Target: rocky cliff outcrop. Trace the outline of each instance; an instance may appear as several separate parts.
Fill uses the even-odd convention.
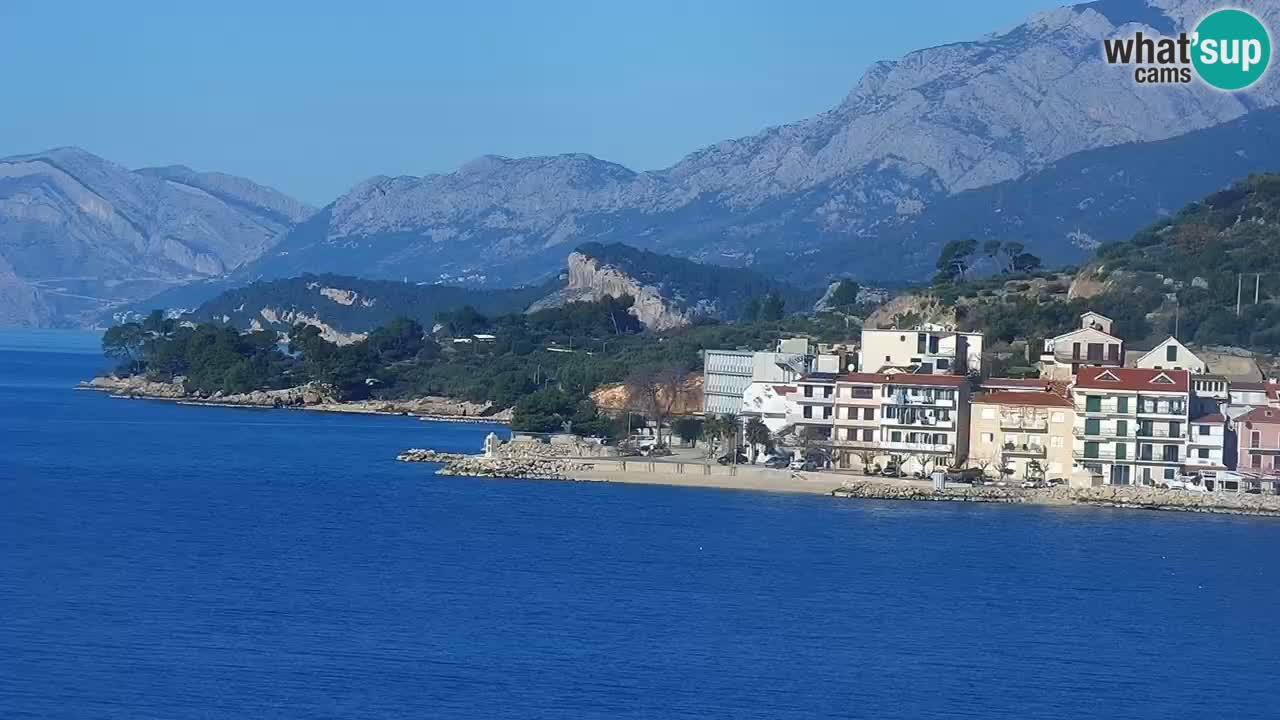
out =
[[[567,284],[565,288],[531,305],[528,312],[559,306],[573,302],[599,301],[609,297],[617,298],[629,296],[635,299],[631,311],[647,329],[660,331],[688,325],[697,314],[714,314],[714,303],[702,302],[692,310],[680,307],[678,301],[664,296],[660,288],[652,285],[643,285],[620,268],[605,263],[579,252],[569,254],[567,265]]]

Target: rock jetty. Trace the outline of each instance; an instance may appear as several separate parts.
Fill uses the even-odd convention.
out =
[[[847,498],[935,501],[1052,504],[1057,505],[1083,505],[1132,509],[1269,516],[1280,517],[1280,496],[1239,493],[1201,493],[1136,486],[1106,486],[1079,488],[1024,489],[1011,487],[952,485],[941,491],[920,484],[871,481],[848,481],[831,492],[833,496]]]
[[[406,462],[442,463],[443,467],[436,471],[439,475],[567,480],[574,479],[574,473],[591,470],[594,466],[589,462],[567,459],[554,450],[543,454],[535,446],[550,447],[539,443],[506,443],[500,446],[500,452],[491,457],[443,452],[427,449],[411,449],[399,454],[396,459]]]

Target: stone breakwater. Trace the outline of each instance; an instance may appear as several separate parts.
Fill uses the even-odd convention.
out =
[[[502,478],[516,478],[562,480],[574,480],[574,474],[591,470],[594,466],[589,462],[543,457],[494,457],[472,456],[455,453],[440,452],[428,449],[411,449],[397,455],[397,460],[404,462],[442,463],[443,467],[436,472],[440,475]]]
[[[941,491],[919,484],[866,481],[849,481],[831,492],[833,496],[847,498],[935,501],[1048,504],[1063,505],[1084,505],[1133,509],[1270,516],[1280,517],[1280,496],[1225,493],[1201,493],[1132,486],[1108,486],[1081,488],[1022,489],[1018,488],[951,486]]]

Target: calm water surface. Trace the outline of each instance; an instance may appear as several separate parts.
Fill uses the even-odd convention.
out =
[[[69,388],[105,365],[89,335],[7,332],[0,341],[0,718],[1018,718],[1275,718],[1280,716],[1280,562],[1280,521],[1090,510],[844,502],[815,497],[690,489],[433,477],[429,466],[393,462],[403,447],[476,450],[489,427],[280,411],[222,409],[114,399]]]

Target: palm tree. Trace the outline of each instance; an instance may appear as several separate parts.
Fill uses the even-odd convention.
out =
[[[767,446],[771,443],[772,436],[770,431],[760,418],[752,417],[747,422],[745,426],[745,439],[751,449],[751,454],[754,462],[757,446]]]
[[[713,414],[705,417],[702,429],[703,438],[707,444],[707,450],[708,456],[713,456],[724,433],[723,423],[720,417]]]

